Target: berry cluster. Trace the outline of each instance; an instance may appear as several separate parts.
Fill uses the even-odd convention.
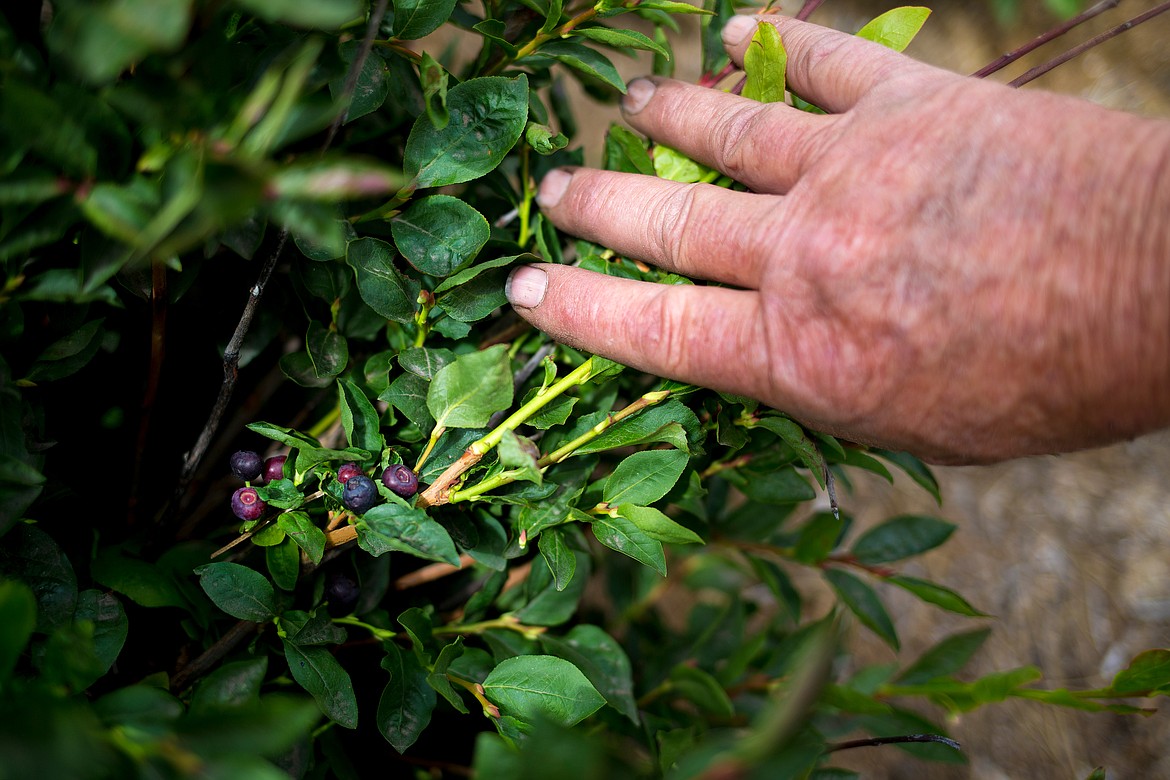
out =
[[[286,456],[275,456],[264,460],[254,451],[241,450],[231,456],[229,464],[232,474],[250,484],[235,491],[231,499],[232,512],[242,520],[249,521],[259,519],[267,506],[251,483],[261,485],[283,478]],[[343,485],[342,502],[345,508],[358,515],[364,514],[378,502],[380,496],[373,480],[362,472],[359,464],[350,462],[340,466],[337,471],[337,480]],[[405,465],[397,464],[385,468],[381,476],[382,484],[397,495],[407,499],[418,491],[418,475]]]

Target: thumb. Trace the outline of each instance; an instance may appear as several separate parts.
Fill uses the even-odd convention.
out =
[[[510,274],[506,287],[507,298],[521,317],[558,341],[656,375],[724,391],[761,398],[767,394],[766,380],[759,369],[768,361],[751,357],[766,353],[766,335],[758,292],[706,286],[656,284],[609,276],[582,269],[556,265],[542,264],[519,267]]]

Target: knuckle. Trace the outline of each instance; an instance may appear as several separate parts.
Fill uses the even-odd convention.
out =
[[[713,135],[721,141],[714,147],[715,167],[735,180],[743,180],[744,174],[759,165],[758,137],[768,137],[762,132],[769,113],[768,104],[746,103],[718,118],[713,129]]]
[[[668,189],[662,197],[662,201],[653,211],[661,216],[655,220],[650,238],[656,256],[661,257],[670,268],[685,272],[690,267],[685,256],[685,247],[689,234],[697,228],[697,224],[702,217],[702,210],[697,208],[696,199],[698,184],[681,184]]]
[[[672,287],[663,287],[647,304],[644,310],[644,317],[635,327],[632,320],[627,320],[633,327],[633,332],[628,334],[630,342],[635,345],[640,357],[647,361],[662,362],[662,367],[667,373],[685,368],[687,359],[686,330],[687,313],[685,300],[680,296],[672,295]]]

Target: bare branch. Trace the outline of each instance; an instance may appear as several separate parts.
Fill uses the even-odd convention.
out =
[[[1170,10],[1170,2],[1165,2],[1076,46],[1060,55],[1032,69],[1010,82],[1009,86],[1018,87],[1029,82],[1098,45],[1151,19],[1165,12]]]
[[[1054,27],[1038,36],[1031,41],[1000,57],[972,74],[973,77],[982,78],[998,71],[1039,47],[1065,34],[1077,26],[1102,13],[1119,5],[1120,0],[1103,0],[1081,13]]]
[[[804,4],[794,18],[800,21],[806,21],[811,15],[825,0],[805,0]]]

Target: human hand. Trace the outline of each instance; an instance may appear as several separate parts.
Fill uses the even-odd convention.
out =
[[[759,399],[813,427],[856,441],[910,451],[937,462],[975,462],[1093,446],[1170,424],[1170,239],[1165,220],[1170,204],[1170,128],[1164,123],[1110,111],[1076,99],[1033,91],[1023,92],[939,70],[852,36],[786,18],[772,17],[788,52],[789,88],[831,113],[816,115],[671,80],[632,81],[622,109],[630,126],[747,185],[750,193],[584,168],[553,171],[542,181],[538,204],[558,227],[624,254],[719,286],[666,286],[626,280],[555,264],[523,267],[509,279],[509,298],[520,315],[558,340],[652,373]],[[741,64],[757,18],[740,17],[726,27],[723,39],[733,60]]]

